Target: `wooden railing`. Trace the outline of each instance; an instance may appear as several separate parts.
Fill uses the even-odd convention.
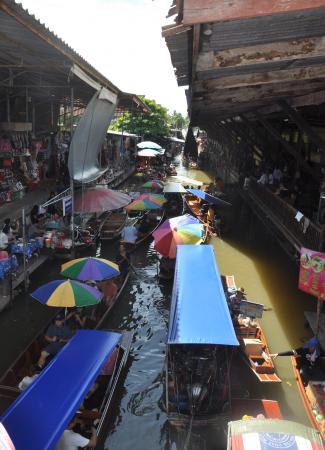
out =
[[[309,248],[313,250],[324,251],[325,249],[325,231],[324,227],[316,226],[311,220],[304,217],[298,222],[296,218],[298,210],[291,206],[286,201],[274,194],[271,190],[257,182],[256,180],[251,178],[249,184],[248,191],[253,199],[256,198],[262,203],[266,214],[271,212],[271,220],[278,221],[279,227],[285,231],[287,235],[290,235],[298,246]]]

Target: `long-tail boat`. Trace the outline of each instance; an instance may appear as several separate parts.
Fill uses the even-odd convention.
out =
[[[106,219],[102,221],[99,231],[100,239],[103,241],[107,241],[112,240],[118,237],[121,233],[126,224],[127,218],[127,214],[124,210],[120,212],[114,212],[109,215]]]
[[[325,413],[324,407],[325,391],[324,393],[325,383],[325,378],[321,381],[310,381],[307,386],[304,385],[299,369],[299,355],[291,357],[294,374],[305,411],[310,423],[314,429],[318,430],[322,437],[323,443],[325,446],[325,420],[318,420]]]
[[[230,381],[231,355],[233,351],[233,346],[239,345],[232,322],[216,262],[212,246],[181,245],[177,247],[176,267],[170,314],[165,365],[165,402],[169,421],[176,426],[193,425],[204,425],[221,421],[230,407],[231,400]]]
[[[125,242],[128,252],[132,252],[136,250],[140,246],[146,242],[151,238],[153,232],[160,226],[163,221],[165,216],[164,211],[159,210],[157,211],[150,211],[150,215],[151,219],[148,228],[145,232],[141,233],[135,241],[135,243]],[[141,230],[141,223],[145,220],[148,215],[147,213],[139,215],[133,222],[133,226],[135,226]]]
[[[275,372],[275,367],[271,357],[267,341],[262,328],[256,319],[257,315],[261,316],[263,312],[263,305],[248,302],[243,300],[240,305],[240,312],[245,310],[246,316],[243,320],[235,318],[235,332],[240,343],[241,353],[244,359],[260,382],[282,382]],[[233,275],[226,276],[226,283],[229,295],[237,291],[235,280]],[[249,311],[250,307],[252,311]]]
[[[45,347],[44,337],[44,333],[49,325],[49,322],[46,327],[36,334],[29,344],[27,346],[19,355],[7,370],[0,378],[0,403],[5,392],[4,388],[12,388],[16,393],[18,389],[18,384],[24,376],[26,376],[29,372],[31,365],[36,364],[39,358],[41,351]],[[118,284],[118,291],[114,298],[110,300],[109,304],[105,306],[103,302],[94,307],[95,308],[95,314],[86,321],[85,328],[97,329],[100,328],[105,321],[114,305],[116,304],[124,289],[129,278],[130,272],[128,272],[125,276],[116,278],[114,282]]]
[[[0,419],[8,432],[17,450],[36,450],[53,449],[75,415],[82,424],[83,435],[89,430],[95,419],[99,420],[96,431],[97,437],[97,448],[102,448],[106,427],[110,413],[113,396],[126,364],[133,334],[129,332],[114,332],[87,330],[79,330],[74,336],[39,375],[27,389],[21,393],[13,388],[1,386],[1,398],[7,400],[7,408],[2,414]],[[91,395],[91,389],[97,388]]]

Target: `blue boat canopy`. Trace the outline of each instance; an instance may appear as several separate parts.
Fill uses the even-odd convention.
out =
[[[215,258],[213,247],[209,245],[177,245],[176,267],[172,298],[172,302],[169,321],[168,344],[194,344],[239,345],[236,336]]]
[[[231,206],[231,203],[225,201],[217,197],[211,195],[199,189],[187,189],[188,192],[196,196],[197,197],[202,199],[211,204],[218,206]]]
[[[90,388],[95,381],[103,366],[114,350],[122,335],[118,333],[90,330],[80,330],[75,335],[41,373],[36,379],[15,401],[5,412],[0,419],[14,443],[16,450],[40,450],[53,449],[79,407]]]

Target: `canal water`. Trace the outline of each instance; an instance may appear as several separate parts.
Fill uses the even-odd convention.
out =
[[[130,366],[123,386],[120,390],[115,420],[107,436],[106,446],[109,450],[162,449],[182,450],[188,441],[186,432],[179,435],[169,425],[163,407],[163,373],[165,350],[165,345],[171,294],[171,286],[160,285],[157,276],[157,259],[151,244],[135,253],[133,263],[137,271],[132,275],[125,293],[106,325],[110,328],[128,329],[134,331],[134,339],[129,362]],[[239,198],[234,203],[227,225],[228,231],[224,239],[212,238],[210,242],[214,247],[220,272],[224,274],[234,274],[238,286],[244,286],[250,300],[265,304],[269,311],[265,312],[261,322],[272,352],[284,350],[299,346],[311,334],[304,326],[303,311],[316,308],[315,300],[297,290],[298,268],[286,255],[255,217],[250,217]],[[281,384],[260,384],[247,367],[235,367],[233,375],[234,393],[241,396],[248,395],[252,398],[266,398],[278,400],[285,418],[308,424],[298,392],[293,374],[290,357],[276,359],[277,372],[282,380]],[[193,430],[187,449],[211,449],[224,448],[225,442],[224,432],[210,428],[209,430]],[[178,173],[208,183],[211,178],[203,172],[198,170],[185,170],[178,159]],[[105,257],[105,249],[100,253]]]
[[[134,268],[124,293],[105,324],[105,328],[134,331],[133,340],[126,373],[119,386],[112,411],[112,420],[107,431],[105,448],[111,450],[183,450],[187,442],[187,450],[224,448],[225,434],[221,429],[193,430],[189,440],[186,431],[180,435],[170,428],[163,407],[163,373],[166,335],[171,296],[171,286],[159,284],[157,273],[157,257],[151,242],[133,253],[132,260]],[[298,268],[282,251],[273,238],[255,218],[250,216],[240,199],[235,199],[227,220],[227,234],[220,239],[212,238],[210,242],[214,247],[220,272],[225,275],[234,274],[237,286],[244,286],[249,299],[266,305],[270,310],[265,312],[261,321],[272,352],[284,350],[299,346],[311,334],[304,326],[303,310],[315,310],[315,300],[297,290]],[[22,294],[16,301],[14,308],[0,314],[0,335],[1,347],[0,372],[4,371],[37,330],[53,315],[53,311]],[[282,384],[260,384],[247,367],[235,367],[233,373],[233,385],[235,394],[259,398],[275,399],[279,401],[284,417],[308,424],[293,376],[290,357],[276,359],[277,372],[282,379]],[[49,261],[34,274],[32,288],[57,277],[60,264]],[[206,182],[210,181],[209,176],[198,170],[185,170],[178,159],[178,173]],[[109,258],[115,257],[117,246],[104,244],[97,249],[97,255]],[[135,178],[128,184],[132,190],[136,190],[134,183],[142,183]]]

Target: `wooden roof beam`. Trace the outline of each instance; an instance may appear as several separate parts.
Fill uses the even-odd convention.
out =
[[[294,82],[298,80],[307,80],[325,78],[325,65],[318,65],[306,68],[296,68],[287,70],[269,71],[269,72],[235,75],[227,77],[222,77],[214,79],[195,81],[192,86],[195,93],[210,91],[217,89],[220,90],[232,88],[247,87],[266,85],[275,85],[279,83]]]
[[[251,46],[240,47],[226,50],[202,52],[200,53],[197,66],[197,71],[204,71],[234,67],[251,66],[266,63],[284,61],[288,62],[303,59],[314,58],[324,56],[325,50],[325,36],[320,37],[314,37],[299,39],[294,39],[287,41],[279,42],[275,42],[267,44],[259,44]]]
[[[285,13],[315,9],[325,7],[325,0],[258,0],[260,1],[252,0],[199,0],[184,0],[183,15],[183,24],[190,24],[245,19],[250,17],[254,17]]]

